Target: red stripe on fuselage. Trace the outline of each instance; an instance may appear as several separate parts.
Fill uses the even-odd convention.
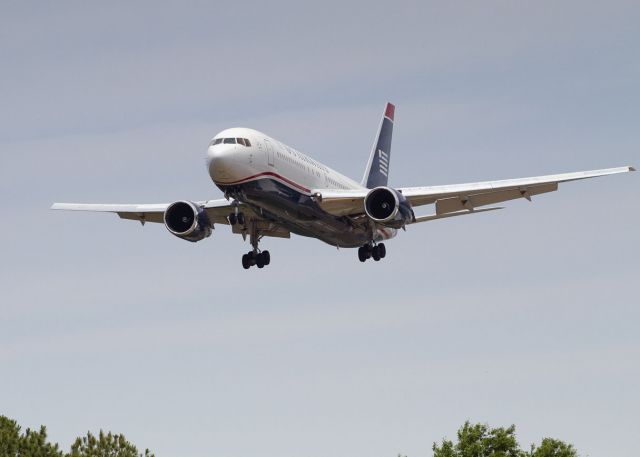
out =
[[[307,193],[310,193],[310,190],[301,185],[294,182],[289,179],[282,176],[276,173],[272,172],[263,172],[255,175],[231,182],[218,182],[215,184],[224,185],[235,185],[244,183],[253,180],[257,179],[264,176],[272,176],[277,178],[285,182],[290,185],[295,187]]]

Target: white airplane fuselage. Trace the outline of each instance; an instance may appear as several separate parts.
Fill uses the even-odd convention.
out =
[[[296,234],[314,237],[338,247],[359,247],[371,239],[371,233],[367,230],[352,224],[348,218],[331,215],[323,211],[314,201],[313,189],[360,190],[366,187],[304,154],[256,130],[245,128],[233,128],[222,131],[213,138],[207,150],[207,166],[211,179],[227,196],[248,205],[261,216],[274,221]],[[374,229],[373,240],[379,241],[395,237],[397,229],[383,227]],[[231,143],[215,142],[220,139],[248,139],[249,146],[237,142]]]

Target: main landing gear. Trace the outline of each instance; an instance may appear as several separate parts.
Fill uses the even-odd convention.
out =
[[[266,250],[261,252],[250,251],[242,256],[242,265],[244,269],[248,269],[252,266],[257,266],[258,268],[262,268],[270,263],[270,252]]]
[[[261,269],[270,264],[270,254],[268,250],[260,251],[258,246],[259,242],[262,237],[258,229],[258,224],[254,219],[246,220],[244,213],[238,211],[238,207],[236,205],[235,211],[228,216],[229,223],[232,225],[242,225],[242,236],[246,236],[248,230],[251,242],[252,250],[242,256],[242,265],[244,269],[248,269],[254,265]]]
[[[361,262],[365,262],[368,258],[373,258],[374,261],[378,261],[386,256],[386,248],[384,243],[379,243],[375,245],[369,243],[362,246],[358,249],[358,257]]]

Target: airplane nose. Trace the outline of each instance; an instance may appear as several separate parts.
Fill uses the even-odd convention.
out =
[[[210,176],[215,181],[227,181],[231,179],[233,175],[234,164],[236,161],[235,154],[235,148],[230,145],[216,145],[209,147],[207,154],[207,162]]]

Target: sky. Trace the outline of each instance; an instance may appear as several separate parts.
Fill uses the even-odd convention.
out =
[[[123,221],[112,215],[51,212],[52,202],[145,203],[221,198],[206,171],[204,157],[209,139],[224,128],[242,126],[258,129],[359,180],[386,101],[397,104],[390,183],[396,186],[449,184],[640,164],[640,3],[633,1],[587,2],[570,1],[260,2],[34,2],[0,2],[0,189],[4,213],[0,230],[0,410],[26,427],[48,426],[49,437],[66,449],[77,435],[102,429],[123,433],[140,448],[149,447],[157,456],[324,457],[429,457],[433,442],[453,437],[465,420],[499,426],[514,424],[523,447],[549,436],[572,442],[583,456],[638,456],[637,412],[640,408],[640,318],[639,175],[630,174],[565,184],[556,193],[508,203],[506,210],[416,225],[388,243],[385,261],[360,264],[354,249],[337,249],[308,238],[263,240],[273,259],[268,268],[243,271],[240,260],[248,245],[222,225],[205,241],[191,244],[170,235],[163,226]]]

